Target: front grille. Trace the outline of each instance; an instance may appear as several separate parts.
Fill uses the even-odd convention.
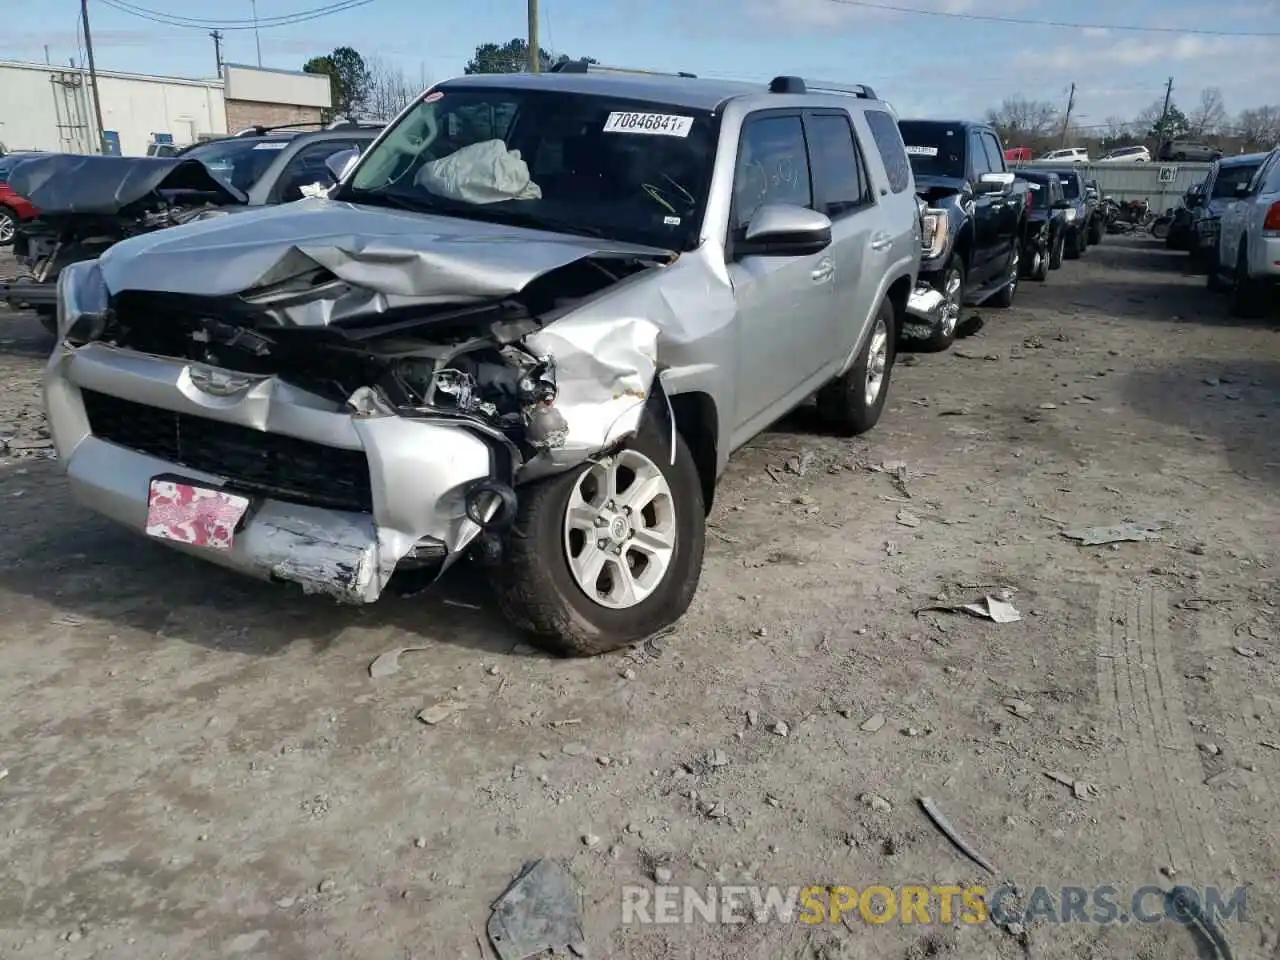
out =
[[[230,489],[289,502],[359,512],[372,513],[371,483],[367,459],[362,452],[329,447],[309,441],[147,406],[85,389],[81,392],[92,433],[101,439],[194,470],[226,477]]]

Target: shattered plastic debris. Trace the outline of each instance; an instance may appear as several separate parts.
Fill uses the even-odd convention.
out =
[[[1044,775],[1054,781],[1070,788],[1077,799],[1084,801],[1096,799],[1101,795],[1099,788],[1095,785],[1086,781],[1078,780],[1056,771],[1044,771]]]
[[[1130,542],[1160,540],[1161,525],[1129,522],[1115,525],[1080,528],[1061,531],[1064,537],[1078,541],[1084,546],[1099,545],[1121,542]]]
[[[581,921],[582,902],[572,875],[556,862],[540,859],[525,865],[515,880],[492,906],[492,913],[487,926],[489,940],[500,960],[521,960],[532,955],[569,952],[580,957],[586,956],[585,938]]]
[[[947,612],[962,612],[1000,624],[1017,622],[1022,619],[1021,614],[1012,604],[988,595],[973,603],[929,606],[916,611],[917,614],[930,611]]]
[[[421,646],[413,646],[393,649],[382,653],[369,664],[369,674],[372,679],[381,679],[392,675],[400,670],[399,657],[403,654],[409,652],[422,651],[429,648]]]

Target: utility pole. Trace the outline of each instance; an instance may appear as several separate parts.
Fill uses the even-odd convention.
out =
[[[1076,89],[1076,85],[1073,81],[1070,87],[1069,97],[1064,116],[1062,133],[1060,143],[1060,147],[1065,147],[1069,131],[1069,125],[1071,116],[1074,106],[1074,97]]]
[[[262,66],[262,59],[260,37],[258,27],[258,21],[256,9],[256,0],[251,0],[255,40],[257,55],[257,64],[260,69]]]
[[[1171,96],[1173,84],[1173,78],[1169,76],[1166,86],[1166,90],[1162,112],[1158,128],[1157,158],[1159,159],[1159,154],[1162,150],[1167,139],[1167,126],[1166,126],[1171,104]]]
[[[91,35],[88,8],[88,0],[81,0],[81,14],[91,86],[91,90],[97,126],[98,141],[97,152],[101,154],[106,153],[105,144],[105,131],[101,108]]]
[[[531,73],[539,73],[541,68],[539,29],[539,11],[538,0],[527,0],[527,8],[528,30],[527,70]]]
[[[213,40],[215,48],[215,56],[218,76],[221,77],[222,72],[221,41],[223,37],[222,31],[215,30],[209,33],[210,38]]]

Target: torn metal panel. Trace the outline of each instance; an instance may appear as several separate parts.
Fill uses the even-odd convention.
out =
[[[11,187],[35,206],[43,217],[70,215],[114,215],[160,191],[167,192],[208,194],[214,202],[243,204],[248,201],[243,193],[214,177],[200,161],[188,158],[168,158],[93,156],[55,154],[25,161],[16,167],[9,178]]]
[[[561,445],[547,450],[521,472],[522,480],[569,467],[633,434],[637,430],[656,375],[659,327],[650,320],[635,315],[610,318],[571,315],[526,338],[526,346],[534,353],[551,357],[555,365],[556,397],[554,406],[564,421],[564,440]]]
[[[335,286],[331,294],[341,309],[305,306],[287,312],[288,321],[299,326],[321,326],[334,320],[379,314],[394,306],[490,302],[518,293],[543,274],[585,258],[602,257],[670,259],[670,252],[597,238],[560,235],[497,224],[355,205],[314,198],[279,207],[267,207],[135,238],[125,247],[115,247],[102,257],[103,276],[110,291],[182,291],[186,296],[234,297],[323,271],[357,290]]]

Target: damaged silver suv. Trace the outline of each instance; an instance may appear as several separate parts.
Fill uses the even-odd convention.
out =
[[[865,88],[819,89],[787,76],[766,87],[572,66],[553,74],[470,76],[435,85],[400,115],[345,175],[331,195],[137,236],[59,276],[58,343],[47,368],[46,400],[53,436],[76,499],[110,518],[217,564],[354,603],[371,602],[395,582],[428,583],[468,551],[491,570],[501,605],[512,620],[561,653],[592,654],[633,642],[677,620],[691,603],[701,573],[705,516],[730,452],[811,395],[833,430],[852,435],[872,428],[884,407],[899,325],[912,297],[920,252],[920,223],[910,171],[892,110]]]

